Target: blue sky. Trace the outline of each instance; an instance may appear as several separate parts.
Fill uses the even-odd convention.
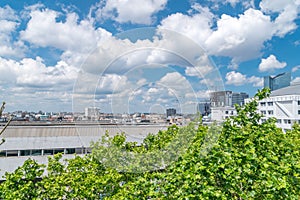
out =
[[[208,97],[210,91],[224,89],[240,92],[246,92],[252,95],[262,87],[262,76],[273,75],[291,70],[293,82],[300,81],[300,31],[299,26],[300,0],[243,0],[207,0],[203,1],[165,0],[120,0],[90,1],[65,0],[29,1],[23,2],[7,0],[1,0],[0,5],[0,100],[7,101],[7,110],[48,111],[81,111],[88,106],[97,106],[104,112],[163,112],[166,108],[173,107],[184,113],[194,112],[196,102]]]

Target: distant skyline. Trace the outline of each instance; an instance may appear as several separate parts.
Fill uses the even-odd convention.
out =
[[[19,1],[1,0],[0,8],[0,101],[6,101],[6,111],[24,110],[31,111],[52,111],[57,112],[70,111],[83,112],[85,107],[94,106],[99,107],[101,111],[123,113],[165,111],[166,108],[175,107],[179,112],[188,113],[196,109],[196,101],[208,97],[208,93],[215,89],[224,89],[236,92],[245,92],[252,96],[259,89],[263,87],[263,77],[290,71],[292,75],[292,82],[300,81],[300,61],[299,57],[300,47],[300,0],[205,0],[201,1],[191,0],[114,0],[88,1],[66,0]]]

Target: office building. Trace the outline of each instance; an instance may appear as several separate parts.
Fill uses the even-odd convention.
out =
[[[232,106],[232,91],[216,91],[218,92],[214,92],[210,93],[210,102],[212,107],[217,107]]]
[[[85,109],[85,117],[90,120],[97,120],[99,116],[100,112],[100,109],[96,107],[88,107],[86,108]]]
[[[199,102],[197,106],[197,111],[203,116],[208,116],[211,112],[211,106],[209,101],[205,101],[203,102]]]
[[[275,76],[274,77],[270,76],[265,76],[264,79],[264,87],[266,87],[270,88],[271,91],[280,89],[286,87],[290,86],[291,78],[291,73],[289,72],[285,72],[287,73],[282,73]]]
[[[176,109],[172,108],[170,108],[166,110],[166,113],[167,117],[171,116],[175,116],[176,114]]]
[[[240,93],[233,93],[232,96],[232,105],[233,107],[236,103],[237,104],[241,106],[244,105],[244,100],[250,97],[249,96],[247,93],[242,92]]]

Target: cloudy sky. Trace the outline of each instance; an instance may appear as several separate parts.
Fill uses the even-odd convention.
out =
[[[299,27],[300,0],[204,0],[200,1],[192,0],[92,0],[88,1],[70,0],[22,1],[0,0],[0,100],[7,102],[7,111],[21,110],[34,111],[83,111],[84,107],[91,106],[99,107],[103,112],[162,112],[169,107],[175,107],[181,112],[193,112],[197,101],[207,97],[210,91],[224,89],[240,92],[248,92],[251,96],[262,87],[262,76],[273,75],[291,70],[293,82],[300,80],[300,31]]]

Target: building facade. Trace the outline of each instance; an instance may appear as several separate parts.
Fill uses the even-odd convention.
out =
[[[235,116],[237,113],[234,107],[228,106],[224,106],[226,107],[212,107],[211,110],[211,120],[213,121],[222,122],[231,116]]]
[[[264,87],[270,88],[271,90],[271,91],[280,89],[286,87],[290,86],[291,78],[291,73],[289,72],[285,72],[287,73],[282,73],[275,76],[274,77],[270,76],[265,76],[264,79]]]
[[[210,99],[211,107],[217,107],[232,106],[232,91],[219,91],[215,92],[211,92],[210,95]]]
[[[233,93],[232,96],[232,105],[233,107],[236,103],[237,104],[241,106],[245,104],[244,103],[245,99],[249,98],[249,95],[246,93],[243,92],[239,93]]]
[[[197,110],[202,116],[206,116],[210,115],[211,111],[211,105],[209,101],[205,101],[203,102],[199,102],[197,106]]]
[[[89,107],[85,108],[85,117],[90,120],[98,120],[100,113],[100,109],[96,107]]]
[[[166,113],[167,117],[171,116],[175,116],[176,114],[176,109],[174,108],[170,108],[166,110]]]
[[[265,121],[269,118],[273,117],[277,119],[277,124],[276,122],[277,127],[281,128],[285,131],[291,129],[294,123],[300,123],[300,83],[273,91],[269,97],[259,101],[258,110],[263,116],[261,122]],[[249,99],[246,100],[249,101]]]

